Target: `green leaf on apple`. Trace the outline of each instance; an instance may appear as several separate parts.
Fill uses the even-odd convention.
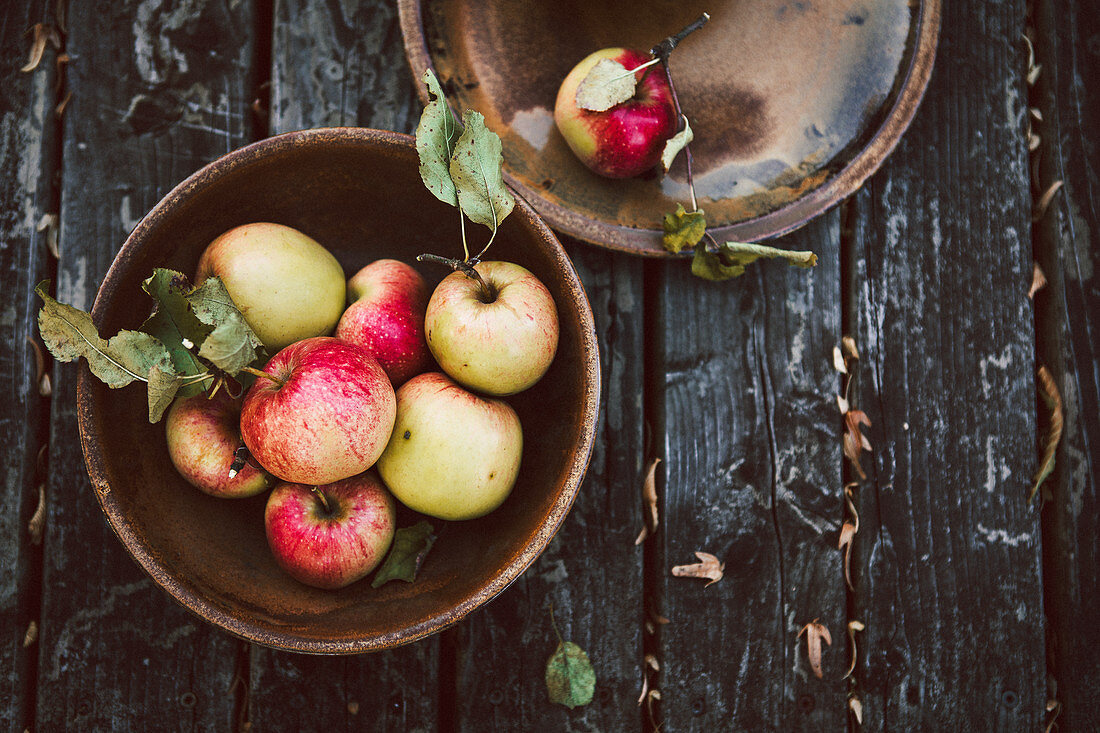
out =
[[[596,681],[596,676],[588,656],[583,649],[573,642],[561,641],[547,663],[545,677],[550,701],[572,709],[590,703],[593,698]]]
[[[247,323],[243,315],[230,296],[219,277],[209,277],[185,296],[196,318],[213,329],[203,341],[199,349],[199,356],[210,361],[213,365],[235,377],[243,368],[255,361],[263,343]]]
[[[458,199],[461,210],[470,220],[488,227],[495,233],[499,225],[514,208],[514,198],[504,182],[502,174],[503,158],[500,138],[485,126],[484,117],[474,110],[467,110],[463,115],[464,129],[455,146],[450,162],[450,175],[458,191]]]
[[[636,90],[635,70],[629,70],[619,62],[605,57],[595,64],[578,86],[576,92],[576,103],[578,108],[598,112],[605,111],[632,98]]]
[[[397,530],[388,554],[372,581],[371,586],[377,588],[391,580],[403,580],[410,583],[414,581],[418,571],[436,539],[432,525],[426,521],[422,521],[415,525]]]
[[[415,143],[419,158],[419,171],[426,188],[440,200],[453,206],[459,206],[458,192],[451,177],[450,162],[459,134],[459,125],[448,104],[441,87],[432,70],[428,68],[421,79],[426,84],[430,100],[423,110],[415,135]]]
[[[725,280],[742,275],[748,265],[760,258],[784,258],[792,265],[804,268],[814,267],[817,262],[817,256],[811,251],[790,251],[752,243],[726,242],[719,245],[717,251],[708,252],[705,247],[696,247],[692,265],[692,274],[711,281]]]
[[[675,212],[666,214],[663,220],[664,233],[662,239],[663,246],[670,252],[677,253],[685,249],[693,247],[702,239],[706,230],[705,212],[701,208],[688,213],[682,204],[678,204]]]
[[[143,288],[154,300],[154,311],[142,326],[141,330],[155,337],[164,344],[178,373],[182,375],[198,375],[208,371],[207,367],[200,362],[192,351],[185,346],[186,341],[200,345],[213,329],[197,319],[187,297],[194,289],[188,278],[179,272],[157,267],[151,276],[142,283]],[[197,383],[186,386],[182,391],[183,396],[191,396],[202,391],[203,385]]]
[[[661,159],[663,171],[667,174],[675,158],[693,139],[693,134],[690,125],[686,116],[681,115],[684,127],[667,141],[663,150]]]

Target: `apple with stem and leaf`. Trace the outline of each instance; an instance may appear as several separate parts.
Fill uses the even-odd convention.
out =
[[[165,427],[169,457],[177,470],[185,480],[205,493],[219,498],[242,498],[259,494],[270,486],[271,478],[263,469],[249,461],[242,462],[240,469],[235,469],[234,463],[242,444],[239,427],[241,401],[221,390],[208,397],[204,394],[176,398],[167,412]]]
[[[394,537],[396,518],[396,505],[390,493],[370,471],[323,485],[280,483],[273,489],[267,501],[264,518],[267,541],[277,563],[295,579],[305,584],[324,589],[342,588],[365,577],[381,563]]]
[[[195,283],[200,286],[207,277],[218,276],[234,302],[270,354],[294,342],[310,337],[331,334],[343,312],[345,305],[345,275],[339,262],[324,246],[297,229],[276,223],[258,222],[238,226],[220,235],[205,248],[198,263]]]
[[[394,259],[379,259],[360,269],[347,283],[347,307],[336,326],[335,337],[364,346],[379,362],[396,388],[410,378],[431,368],[432,360],[425,337],[424,318],[429,293],[426,281],[412,266]]]
[[[518,416],[512,407],[502,400],[483,397],[465,389],[441,372],[428,372],[412,378],[397,391],[397,418],[392,436],[377,464],[379,474],[398,500],[415,511],[444,520],[467,520],[483,516],[498,507],[510,494],[519,471],[523,445],[523,436]]]
[[[378,361],[363,347],[331,337],[314,337],[291,344],[273,356],[262,370],[254,370],[257,379],[244,397],[240,424],[243,441],[258,462],[273,475],[285,481],[314,485],[328,483],[361,473],[374,464],[390,437],[396,414],[396,401],[393,387]]]

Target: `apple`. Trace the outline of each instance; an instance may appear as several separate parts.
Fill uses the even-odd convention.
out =
[[[327,484],[316,486],[282,482],[272,490],[265,508],[265,529],[269,546],[278,564],[296,580],[315,587],[327,589],[341,588],[363,578],[379,565],[389,548],[395,533],[396,511],[393,497],[372,473],[364,473]]]
[[[474,266],[481,282],[458,270],[445,277],[434,290],[428,304],[425,319],[428,346],[442,370],[459,383],[471,389],[493,396],[511,395],[530,387],[544,375],[554,358],[559,336],[558,317],[553,298],[544,284],[527,269],[517,264],[499,261],[485,261]]]
[[[512,491],[519,469],[523,443],[523,437],[518,415],[505,401],[477,395],[461,387],[443,373],[428,372],[409,379],[397,392],[397,418],[392,436],[377,465],[379,475],[396,498],[412,510],[444,520],[465,520],[480,517],[497,508]]]
[[[315,337],[294,343],[275,354],[263,369],[270,377],[258,377],[245,396],[240,421],[242,438],[256,460],[273,475],[285,481],[308,484],[324,484],[359,474],[374,464],[389,440],[396,414],[395,390],[377,360],[362,347],[331,337]]]
[[[563,80],[556,99],[554,114],[555,122],[565,141],[582,163],[599,175],[611,178],[627,178],[637,176],[653,168],[660,160],[666,141],[676,133],[679,124],[672,93],[663,70],[659,64],[636,72],[637,88],[633,97],[604,111],[594,111],[579,108],[576,101],[577,89],[592,68],[602,59],[617,61],[627,69],[635,69],[653,58],[650,54],[640,50],[619,48],[605,48],[591,54],[578,63]]]
[[[345,307],[345,277],[342,267],[332,254],[320,244],[300,231],[280,224],[260,222],[242,225],[223,233],[206,247],[199,260],[195,282],[200,285],[207,277],[218,276],[233,300],[270,354],[296,341],[310,337],[331,334]]]
[[[424,318],[429,292],[426,281],[411,265],[392,259],[380,259],[362,268],[347,283],[348,306],[337,324],[335,336],[364,347],[376,357],[396,388],[413,376],[428,370],[432,363],[424,332]]]
[[[270,487],[270,476],[252,462],[247,462],[230,478],[230,472],[236,452],[242,443],[239,427],[241,401],[230,396],[224,391],[219,391],[209,398],[204,394],[177,398],[170,407],[166,417],[165,428],[170,459],[182,477],[195,487],[212,496],[224,498],[241,498],[255,495]]]

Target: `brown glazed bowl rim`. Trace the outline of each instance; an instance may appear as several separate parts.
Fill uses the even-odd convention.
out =
[[[863,148],[825,182],[798,198],[762,215],[708,229],[717,238],[735,241],[761,241],[792,232],[856,192],[890,155],[909,126],[928,86],[935,59],[941,22],[941,0],[918,0],[914,48],[906,66],[897,76],[903,78],[900,89],[876,130]],[[527,198],[553,229],[595,245],[615,251],[648,257],[688,257],[691,253],[672,254],[660,245],[661,230],[635,228],[598,220],[549,200],[538,190],[511,174],[505,160],[504,178],[511,187]],[[422,0],[398,0],[398,10],[407,61],[421,101],[428,102],[426,88],[419,81],[426,69],[435,70],[423,24]]]
[[[565,276],[563,286],[575,300],[581,327],[579,348],[585,380],[581,410],[583,425],[564,486],[528,544],[501,569],[460,603],[430,616],[427,621],[375,636],[334,641],[303,638],[254,620],[233,615],[193,590],[154,557],[139,531],[130,525],[108,483],[101,453],[92,438],[93,408],[91,389],[94,378],[86,364],[81,364],[77,387],[78,428],[86,467],[100,505],[110,525],[131,556],[168,595],[198,617],[242,639],[277,649],[316,654],[354,654],[395,647],[424,638],[451,626],[501,592],[534,562],[557,532],[572,505],[588,467],[594,443],[601,387],[598,346],[590,303],[571,261],[553,232],[522,197],[517,195],[514,212],[547,248]],[[176,209],[194,191],[227,171],[288,147],[329,143],[389,148],[415,148],[412,135],[367,128],[337,127],[295,131],[269,137],[229,152],[195,172],[166,194],[135,227],[114,259],[98,291],[91,313],[96,326],[101,325],[107,308],[103,294],[115,287],[124,269],[162,217]]]

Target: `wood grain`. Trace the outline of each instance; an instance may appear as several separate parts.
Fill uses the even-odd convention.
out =
[[[410,132],[418,105],[406,72],[395,11],[390,3],[370,0],[336,4],[311,0],[289,0],[275,3],[272,55],[270,134],[335,125],[352,125]],[[374,730],[435,731],[439,715],[439,637],[433,637],[396,650],[346,657],[313,657],[252,647],[248,718],[256,730]]]
[[[1093,9],[1062,0],[1035,4],[1036,50],[1041,68],[1033,98],[1043,117],[1034,127],[1042,142],[1036,154],[1040,172],[1036,198],[1059,182],[1063,183],[1037,226],[1036,256],[1049,282],[1036,296],[1038,358],[1051,370],[1061,396],[1065,421],[1054,472],[1043,490],[1051,495],[1044,507],[1044,571],[1047,611],[1051,627],[1050,667],[1054,680],[1050,695],[1060,703],[1059,728],[1066,731],[1094,730],[1100,727],[1100,660],[1094,652],[1100,645],[1100,632],[1095,623],[1100,603],[1100,412],[1100,267],[1100,153],[1092,137],[1100,127],[1100,81],[1094,73],[1099,55],[1100,18]],[[1046,409],[1039,427],[1046,429]]]
[[[132,225],[170,189],[207,161],[248,141],[250,133],[249,105],[254,93],[251,72],[251,3],[197,2],[166,7],[155,0],[140,2],[72,5],[66,49],[72,59],[66,73],[73,96],[66,110],[63,151],[61,253],[57,281],[58,300],[89,310],[98,285]],[[234,718],[233,682],[239,643],[181,610],[140,571],[108,528],[86,477],[77,436],[75,403],[76,364],[57,367],[50,439],[50,500],[44,559],[37,729],[127,730],[232,729]],[[163,426],[149,426],[149,440],[163,440]]]
[[[602,389],[596,440],[589,468],[573,507],[555,538],[537,561],[500,596],[456,626],[456,718],[458,730],[631,730],[642,725],[637,699],[642,683],[643,548],[634,544],[642,525],[643,437],[643,323],[642,262],[567,239],[566,244],[592,304],[600,350]],[[558,645],[554,623],[563,640],[575,642],[587,652],[598,679],[593,703],[572,710],[549,702],[545,678],[546,663]]]
[[[1024,3],[946,3],[936,69],[914,123],[887,164],[858,195],[853,223],[852,324],[862,353],[856,402],[869,416],[871,452],[862,459],[870,477],[857,489],[861,528],[856,543],[856,616],[868,625],[860,636],[861,666],[857,674],[865,727],[872,730],[1034,730],[1041,727],[1045,702],[1044,639],[1038,513],[1026,500],[1036,462],[1036,437],[1033,315],[1027,292],[1032,271],[1023,66]]]
[[[664,550],[659,569],[663,592],[662,669],[660,686],[665,730],[838,730],[845,726],[844,671],[845,592],[837,541],[842,515],[841,461],[836,396],[839,381],[830,354],[840,338],[840,218],[835,210],[775,244],[788,249],[811,249],[819,255],[819,264],[811,270],[789,267],[778,261],[761,261],[739,279],[711,284],[693,277],[684,261],[666,266],[658,299],[659,438],[664,459]],[[694,551],[710,552],[726,564],[723,579],[707,588],[702,580],[669,577],[671,566],[695,562]],[[816,619],[828,628],[834,643],[823,652],[823,680],[811,674],[802,627]]]
[[[41,218],[56,207],[52,182],[56,161],[56,128],[53,110],[58,98],[55,86],[56,50],[51,45],[34,71],[22,72],[34,39],[26,32],[37,22],[49,23],[53,19],[35,2],[6,3],[0,11],[0,129],[0,251],[0,291],[5,295],[0,317],[0,429],[6,443],[0,463],[0,534],[0,696],[0,729],[20,730],[33,719],[33,697],[37,643],[25,641],[32,623],[38,624],[38,552],[27,526],[39,505],[39,487],[45,483],[45,461],[38,461],[39,451],[46,447],[48,397],[40,396],[34,340],[40,347],[35,318],[39,301],[32,291],[38,281],[48,276],[46,233],[36,231]]]

